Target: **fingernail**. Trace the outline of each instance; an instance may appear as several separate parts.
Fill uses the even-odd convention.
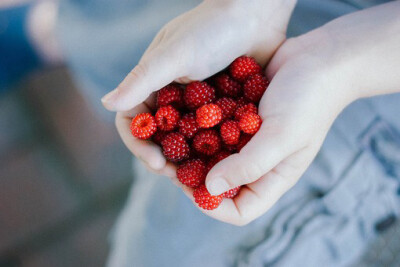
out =
[[[112,91],[105,95],[101,100],[103,104],[104,105],[108,107],[109,107],[113,104],[112,103],[117,96],[118,94],[118,90],[116,89]]]
[[[225,179],[221,178],[216,178],[207,185],[207,188],[211,195],[219,195],[229,190],[229,186]]]

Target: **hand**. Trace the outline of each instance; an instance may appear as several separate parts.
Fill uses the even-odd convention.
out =
[[[227,66],[236,58],[245,54],[252,56],[260,63],[266,63],[285,39],[288,22],[296,0],[205,0],[199,6],[169,22],[157,35],[144,54],[139,63],[128,75],[116,90],[112,91],[102,99],[104,106],[108,109],[114,111],[126,111],[140,104],[153,92],[158,90],[173,81],[181,83],[187,83],[193,80],[202,80],[218,72]]]
[[[296,0],[205,0],[202,4],[168,23],[155,38],[136,67],[132,70],[118,88],[103,98],[103,104],[110,110],[119,111],[116,118],[116,124],[119,132],[127,147],[153,171],[166,175],[174,176],[174,166],[166,161],[159,147],[147,141],[138,140],[130,134],[129,125],[132,117],[139,112],[146,112],[153,106],[154,100],[152,93],[173,81],[184,83],[194,80],[202,80],[216,73],[226,67],[236,58],[244,54],[255,57],[259,62],[266,63],[285,39],[287,25]]]
[[[344,107],[358,98],[380,94],[400,91],[400,52],[398,48],[400,44],[400,2],[397,1],[340,18],[316,30],[299,37],[287,40],[279,49],[267,69],[267,76],[272,80],[268,89],[261,100],[259,110],[263,123],[260,130],[242,150],[239,154],[235,154],[218,163],[208,174],[206,184],[209,191],[216,195],[240,185],[246,185],[234,200],[224,200],[216,210],[203,212],[214,218],[236,225],[245,225],[265,213],[286,192],[295,184],[313,160],[334,120]],[[186,189],[187,195],[191,197],[190,190]]]

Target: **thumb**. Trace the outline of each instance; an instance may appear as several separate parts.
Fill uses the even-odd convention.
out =
[[[290,154],[289,145],[284,137],[283,133],[266,134],[265,129],[261,128],[259,131],[240,152],[241,153],[231,155],[214,166],[207,175],[206,182],[207,188],[212,195],[218,195],[238,186],[251,183],[257,180],[272,169]]]
[[[153,50],[151,54],[152,55],[144,56],[138,64],[126,77],[119,85],[117,88],[106,95],[102,98],[102,102],[105,108],[111,111],[124,111],[129,110],[141,103],[153,92],[158,90],[170,83],[178,77],[178,64],[172,60],[177,57],[171,55],[167,55],[164,53],[160,53],[156,50]]]

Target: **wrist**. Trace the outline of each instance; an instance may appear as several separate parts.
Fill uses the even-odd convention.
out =
[[[326,102],[326,108],[338,113],[352,102],[360,98],[360,91],[355,79],[352,75],[348,75],[349,71],[353,63],[349,61],[348,57],[343,57],[339,48],[325,28],[322,27],[298,37],[292,38],[286,41],[283,47],[287,50],[284,54],[286,55],[285,64],[296,64],[302,77],[309,83],[311,88],[319,88],[309,93],[314,94],[319,94]]]
[[[323,58],[329,65],[331,75],[336,77],[337,86],[340,87],[340,92],[348,97],[349,102],[362,98],[391,93],[395,93],[400,91],[400,77],[398,71],[400,67],[400,50],[398,49],[400,42],[400,19],[398,15],[400,11],[400,2],[393,2],[350,14],[339,18],[323,26],[315,31],[319,34],[322,42],[315,45],[315,54]]]

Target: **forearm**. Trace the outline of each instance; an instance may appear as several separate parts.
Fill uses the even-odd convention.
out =
[[[317,61],[321,68],[328,71],[337,88],[342,88],[341,94],[346,95],[349,102],[364,97],[400,92],[400,0],[341,17],[299,38],[303,49],[312,61]]]
[[[337,56],[338,60],[342,60],[338,66],[342,65],[346,80],[355,85],[355,89],[357,90],[360,97],[365,97],[390,93],[400,92],[400,1],[395,2],[383,5],[350,15],[326,25],[327,30],[332,37],[338,40],[338,51],[342,51]]]

